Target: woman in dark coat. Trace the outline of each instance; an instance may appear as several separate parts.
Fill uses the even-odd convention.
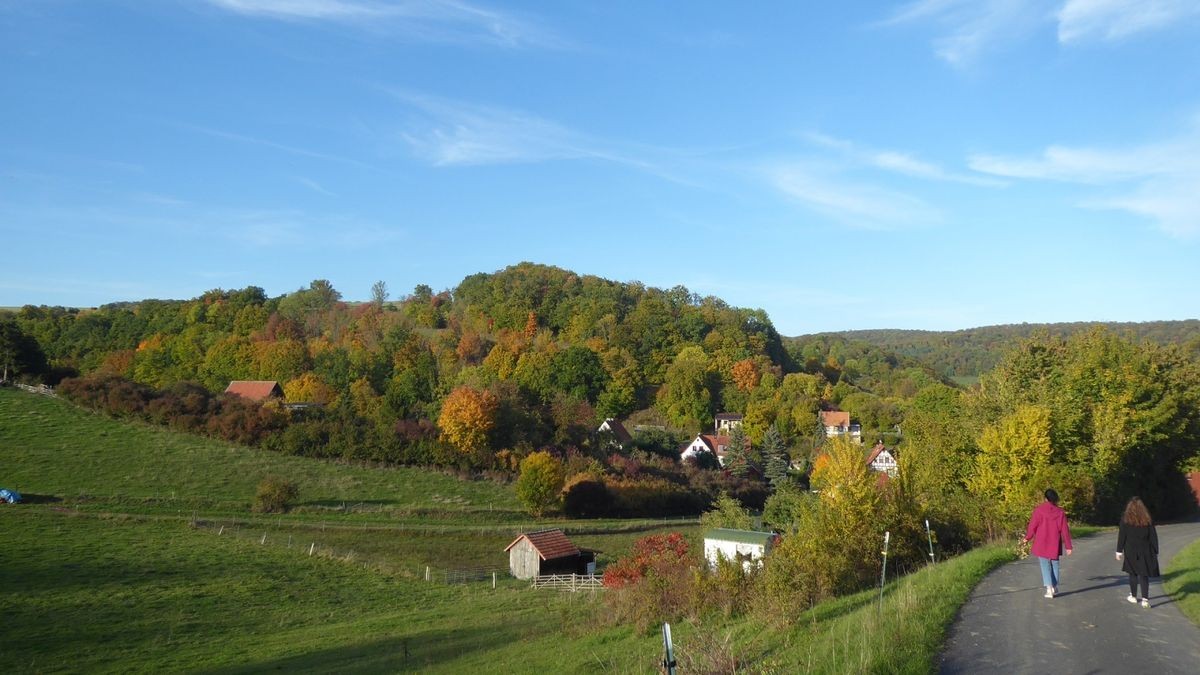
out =
[[[1116,559],[1124,561],[1122,568],[1129,576],[1130,593],[1127,599],[1130,603],[1138,603],[1139,599],[1136,595],[1140,583],[1140,601],[1142,607],[1149,608],[1148,594],[1149,588],[1149,578],[1160,576],[1158,561],[1158,540],[1156,531],[1147,508],[1139,497],[1134,496],[1128,503],[1120,522],[1116,553]]]

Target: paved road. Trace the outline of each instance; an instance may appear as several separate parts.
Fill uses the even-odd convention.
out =
[[[952,626],[941,658],[940,673],[1200,673],[1200,630],[1181,613],[1156,579],[1150,582],[1150,610],[1129,603],[1127,578],[1114,558],[1116,531],[1076,540],[1073,556],[1064,557],[1058,597],[1045,599],[1038,564],[1035,557],[1005,565],[988,575],[975,589]],[[1164,570],[1174,554],[1200,536],[1200,522],[1159,526],[1160,565]]]

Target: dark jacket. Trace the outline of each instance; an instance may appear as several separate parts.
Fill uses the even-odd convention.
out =
[[[1038,557],[1056,560],[1060,557],[1064,549],[1072,549],[1072,543],[1066,516],[1062,509],[1048,501],[1043,501],[1033,512],[1030,519],[1025,537],[1027,541],[1032,540],[1031,553]]]
[[[1160,576],[1158,561],[1158,540],[1155,528],[1152,524],[1148,526],[1136,526],[1122,523],[1120,524],[1116,551],[1124,553],[1122,570],[1129,574],[1135,574],[1148,577],[1156,577]]]

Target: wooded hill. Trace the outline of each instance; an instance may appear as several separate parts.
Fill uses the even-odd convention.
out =
[[[883,350],[915,359],[934,368],[942,376],[954,378],[976,377],[994,368],[1006,352],[1017,346],[1021,341],[1038,334],[1064,338],[1101,327],[1136,341],[1148,340],[1161,344],[1185,344],[1193,350],[1200,350],[1200,319],[1179,321],[1123,322],[1086,322],[1035,324],[1028,323],[980,327],[954,331],[934,331],[885,329],[849,331],[816,334],[794,338],[802,342],[815,339],[842,338],[849,341],[867,343]]]

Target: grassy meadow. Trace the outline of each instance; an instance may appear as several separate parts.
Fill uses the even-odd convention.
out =
[[[1200,626],[1200,539],[1185,547],[1174,556],[1169,566],[1164,570],[1163,583],[1164,589],[1170,594],[1182,613],[1189,617],[1195,625]]]
[[[698,543],[699,527],[693,522],[532,520],[518,509],[510,486],[406,468],[383,469],[285,457],[95,415],[60,401],[0,388],[0,486],[17,488],[34,499],[0,512],[0,611],[6,619],[0,649],[13,669],[41,672],[260,672],[266,670],[316,672],[656,672],[662,643],[657,633],[644,634],[607,621],[603,592],[574,594],[535,590],[502,574],[508,562],[503,549],[519,529],[564,524],[578,545],[601,550],[602,561],[625,553],[636,538],[652,532],[681,531]],[[761,619],[711,617],[674,626],[680,663],[691,671],[736,666],[746,672],[929,672],[953,616],[979,578],[1013,556],[1010,547],[984,547],[889,583],[881,603],[877,589],[797,610],[790,626],[764,625]],[[270,472],[300,483],[302,507],[284,516],[251,515],[249,506],[257,481]],[[490,580],[456,584],[439,582],[439,571],[476,566],[502,569],[495,590]],[[432,567],[434,581],[424,582],[424,566]]]

